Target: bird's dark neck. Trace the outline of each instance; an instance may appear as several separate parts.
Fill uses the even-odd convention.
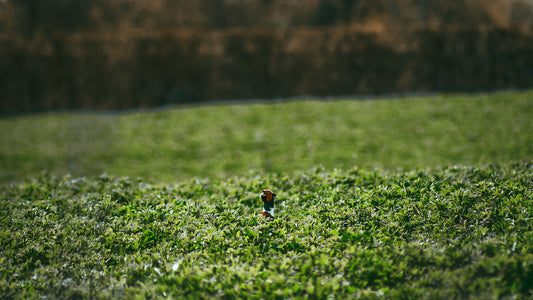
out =
[[[266,201],[264,202],[263,213],[267,213],[271,215],[273,218],[274,214],[274,201],[270,201],[266,202]]]

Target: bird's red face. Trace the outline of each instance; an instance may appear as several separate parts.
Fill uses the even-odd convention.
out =
[[[263,190],[261,196],[262,201],[265,202],[269,202],[273,200],[273,193],[269,190]]]

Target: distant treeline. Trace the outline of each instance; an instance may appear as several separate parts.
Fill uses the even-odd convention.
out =
[[[465,91],[528,87],[533,86],[533,33],[532,29],[533,7],[526,1],[485,1],[481,0],[431,1],[369,0],[332,0],[300,1],[254,0],[233,1],[213,0],[184,1],[158,0],[135,1],[117,0],[10,0],[0,2],[0,107],[1,113],[12,113],[64,109],[117,109],[202,101],[215,99],[268,98],[302,95],[372,94],[423,91]]]

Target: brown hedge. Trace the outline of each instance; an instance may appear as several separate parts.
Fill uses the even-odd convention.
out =
[[[93,109],[102,110],[160,106],[168,104],[197,102],[218,99],[273,98],[300,95],[320,96],[352,94],[371,94],[438,91],[471,91],[531,87],[533,83],[533,34],[516,29],[466,29],[456,28],[447,30],[413,29],[409,31],[387,32],[357,29],[349,26],[324,27],[263,30],[238,28],[208,31],[203,30],[133,31],[104,34],[78,33],[37,35],[28,40],[11,36],[0,36],[0,111],[6,113],[67,109]]]

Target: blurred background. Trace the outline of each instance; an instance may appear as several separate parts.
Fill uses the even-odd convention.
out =
[[[0,0],[0,113],[13,114],[54,110],[108,110],[151,107],[225,99],[269,99],[294,96],[366,95],[436,91],[480,91],[533,87],[533,0],[200,0]]]

